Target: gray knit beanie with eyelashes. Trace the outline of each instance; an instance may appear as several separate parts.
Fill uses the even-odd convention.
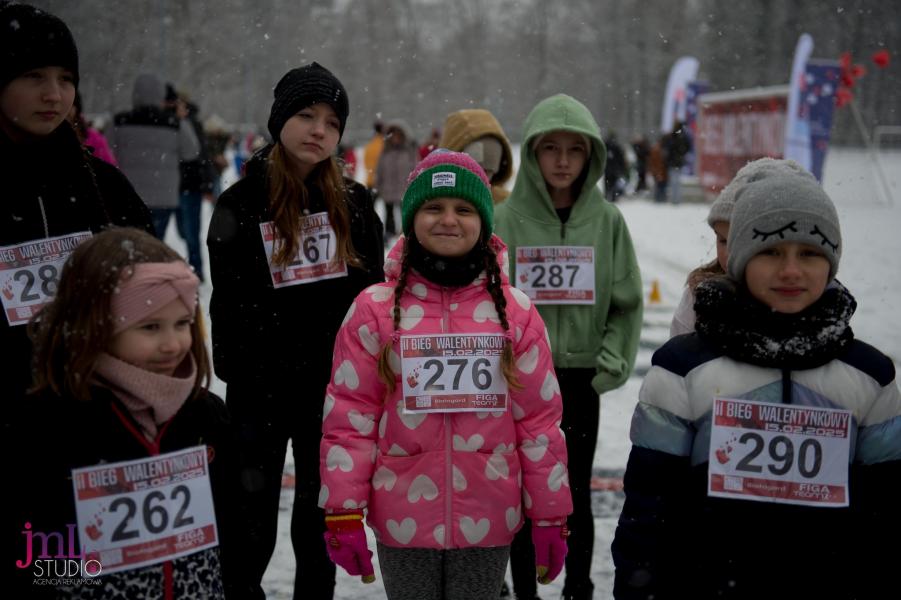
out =
[[[832,202],[815,178],[794,161],[786,160],[761,159],[748,164],[723,191],[731,187],[734,201],[727,247],[728,255],[727,272],[734,281],[742,281],[747,262],[759,253],[782,242],[796,242],[811,245],[821,250],[830,264],[829,281],[835,277],[841,256],[842,244],[838,215]]]
[[[748,163],[739,170],[731,181],[720,193],[710,207],[707,222],[711,228],[718,222],[730,223],[736,199],[738,193],[750,180],[760,178],[763,171],[779,171],[792,172],[800,174],[807,173],[799,164],[794,161],[768,158],[762,158]]]

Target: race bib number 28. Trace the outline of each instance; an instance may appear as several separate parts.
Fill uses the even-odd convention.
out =
[[[754,402],[743,400],[715,398],[710,440],[708,495],[801,505],[841,507],[848,505],[848,468],[850,453],[851,412],[846,410],[816,407]]]
[[[66,259],[79,244],[92,236],[89,230],[51,238],[36,240],[0,248],[0,297],[9,326],[24,325],[47,304],[51,302],[56,293],[59,277]]]

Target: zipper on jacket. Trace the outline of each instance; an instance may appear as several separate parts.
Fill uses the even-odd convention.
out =
[[[554,325],[555,329],[555,335],[552,339],[556,340],[561,350],[558,354],[562,360],[568,353],[565,349],[568,345],[562,342],[562,337],[565,327],[562,322],[562,306],[554,304],[553,309],[555,313]],[[561,219],[560,236],[560,241],[561,245],[565,245],[566,222]],[[554,367],[558,367],[556,363]]]
[[[452,437],[451,414],[444,412],[445,449],[445,521],[444,549],[452,548],[453,525],[452,521],[453,465],[452,460],[453,456]],[[441,324],[441,332],[446,333],[449,328],[449,305],[447,288],[441,287],[441,294],[442,315]]]
[[[782,404],[792,404],[792,388],[791,371],[788,369],[782,369]]]
[[[49,229],[46,212],[42,197],[38,195],[38,200],[43,222],[45,237],[48,238],[50,237]]]
[[[114,402],[109,405],[125,427],[148,452],[152,456],[158,456],[161,452],[161,445],[163,436],[174,419],[167,421],[158,431],[156,439],[152,441],[148,440],[125,413]],[[173,568],[174,564],[172,560],[167,560],[163,565],[163,584],[164,600],[173,600],[174,596],[174,573]]]

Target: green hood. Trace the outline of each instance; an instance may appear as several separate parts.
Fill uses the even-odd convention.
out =
[[[595,301],[593,305],[539,305],[537,310],[546,324],[556,368],[594,368],[598,371],[592,383],[596,392],[604,393],[623,384],[633,369],[642,322],[642,280],[626,222],[617,207],[604,199],[597,185],[604,168],[606,153],[597,125],[587,108],[576,100],[566,95],[557,95],[538,103],[524,124],[520,166],[514,187],[508,199],[495,207],[495,231],[508,245],[511,274],[515,275],[515,257],[519,246],[589,246],[595,249]],[[582,188],[566,221],[562,222],[554,208],[532,148],[537,137],[556,130],[578,133],[591,140],[591,151]]]
[[[537,219],[551,223],[559,223],[559,219],[554,209],[537,161],[533,148],[534,142],[540,137],[553,131],[564,131],[582,134],[590,140],[591,148],[586,177],[579,196],[573,208],[573,216],[577,216],[580,206],[586,204],[585,200],[590,196],[596,196],[590,201],[604,201],[596,187],[603,174],[606,158],[606,150],[598,126],[590,112],[582,103],[570,96],[563,94],[557,94],[542,101],[531,111],[523,125],[520,168],[517,174],[514,189],[529,190],[540,198],[540,207],[530,207],[536,210],[530,215]]]

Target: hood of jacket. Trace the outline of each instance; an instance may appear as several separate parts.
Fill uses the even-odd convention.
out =
[[[465,109],[451,113],[445,121],[443,133],[439,146],[453,151],[462,152],[467,145],[487,135],[496,138],[502,145],[502,157],[500,167],[491,180],[493,186],[502,186],[511,178],[513,171],[512,152],[510,144],[500,124],[492,113],[484,109]]]
[[[413,131],[407,122],[402,119],[394,119],[387,122],[384,130],[386,133],[384,149],[388,149],[393,148],[392,144],[388,141],[388,132],[392,129],[397,129],[403,132],[405,139],[403,146],[411,146],[416,147],[416,142],[413,136]]]
[[[597,124],[590,112],[583,104],[572,97],[564,94],[558,94],[542,101],[530,112],[523,126],[520,165],[513,191],[505,203],[520,205],[520,209],[539,221],[559,225],[559,219],[550,198],[533,149],[534,142],[542,136],[553,131],[566,131],[580,134],[588,138],[591,144],[591,154],[588,161],[586,177],[579,196],[575,201],[570,218],[577,219],[587,203],[604,200],[596,186],[603,173],[606,160],[606,150]]]
[[[145,106],[161,107],[165,99],[165,95],[166,91],[164,82],[154,75],[145,73],[138,76],[134,83],[132,99],[134,108]]]
[[[256,151],[248,160],[244,165],[245,172],[245,176],[250,177],[265,177],[268,168],[269,156],[275,145],[271,143]]]

